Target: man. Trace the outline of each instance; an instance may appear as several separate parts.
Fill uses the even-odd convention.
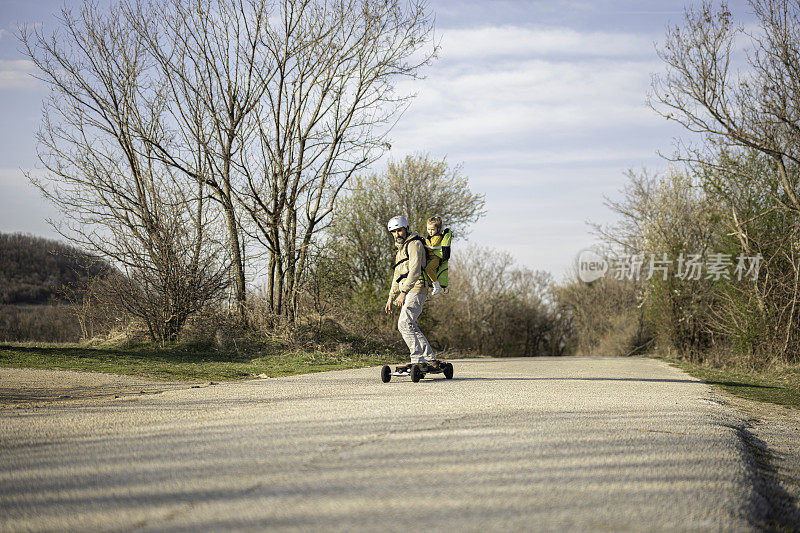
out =
[[[393,235],[397,249],[392,283],[389,296],[385,306],[385,313],[391,313],[393,305],[401,308],[398,323],[398,328],[410,351],[411,363],[422,363],[437,364],[436,357],[430,344],[416,323],[427,297],[427,287],[422,275],[426,260],[426,254],[422,238],[415,232],[410,232],[407,219],[402,216],[395,216],[388,223],[388,229]]]

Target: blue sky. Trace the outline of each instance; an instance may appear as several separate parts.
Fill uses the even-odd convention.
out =
[[[687,135],[675,125],[659,117],[644,105],[651,75],[662,70],[653,43],[663,41],[666,24],[680,22],[686,1],[474,1],[434,0],[429,3],[435,14],[442,47],[439,59],[426,71],[427,79],[402,89],[415,90],[419,95],[391,135],[393,158],[424,151],[437,158],[446,157],[451,165],[461,164],[474,192],[485,193],[488,214],[474,226],[469,243],[508,250],[520,264],[549,271],[560,279],[579,251],[595,242],[585,222],[609,222],[612,216],[603,205],[603,195],[614,197],[625,180],[623,172],[630,168],[664,169],[667,165],[655,152],[671,152],[672,138]],[[0,0],[0,187],[0,232],[18,231],[51,237],[55,236],[44,219],[59,216],[26,181],[22,170],[37,166],[34,135],[41,117],[41,101],[47,94],[31,76],[31,66],[20,53],[14,33],[18,23],[47,23],[64,2],[47,0]],[[739,1],[730,4],[738,21],[746,15],[746,7]]]

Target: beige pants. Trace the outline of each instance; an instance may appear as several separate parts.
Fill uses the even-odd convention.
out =
[[[398,328],[402,336],[410,351],[410,355],[411,363],[420,363],[435,360],[435,355],[431,346],[427,339],[421,331],[418,326],[417,320],[423,309],[423,305],[427,297],[426,293],[408,293],[403,306],[400,311],[400,316],[398,322]]]

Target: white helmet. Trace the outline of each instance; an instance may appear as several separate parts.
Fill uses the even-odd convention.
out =
[[[409,225],[407,219],[403,216],[395,216],[388,221],[387,227],[390,232],[397,229],[402,228],[408,228]]]

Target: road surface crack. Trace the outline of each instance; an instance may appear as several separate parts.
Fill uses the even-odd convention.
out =
[[[302,470],[312,470],[318,468],[323,461],[327,462],[344,452],[353,450],[382,440],[397,434],[408,433],[422,433],[440,430],[451,426],[455,423],[468,417],[468,415],[463,415],[458,417],[445,418],[434,425],[427,427],[413,428],[405,427],[372,434],[364,437],[354,442],[350,441],[332,444],[317,454],[302,465]]]

